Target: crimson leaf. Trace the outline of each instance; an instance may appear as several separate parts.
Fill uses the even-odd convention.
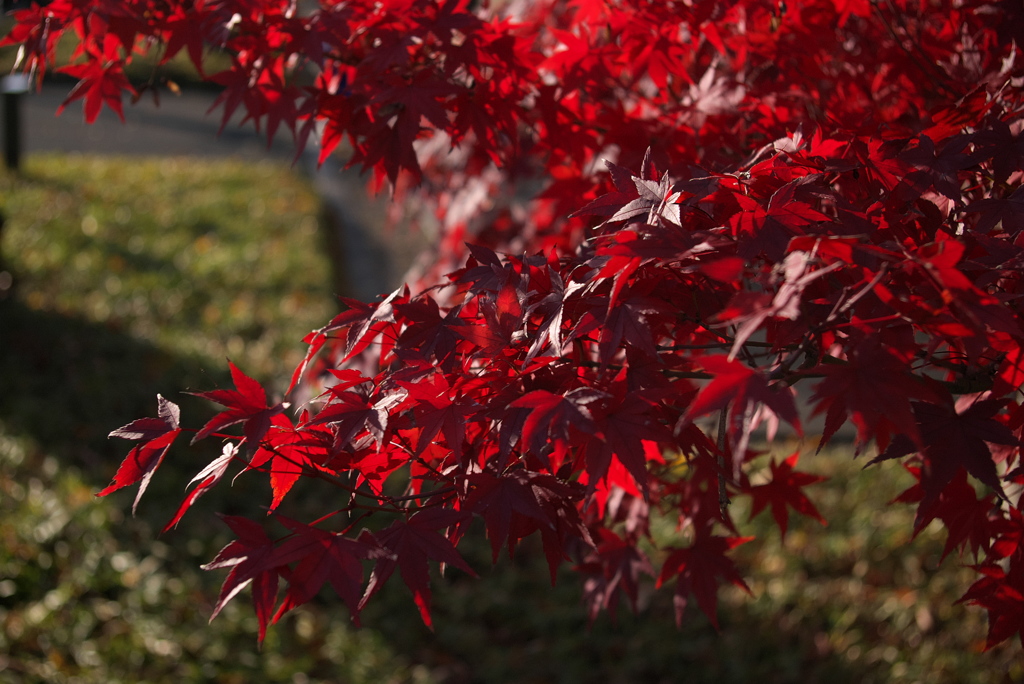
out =
[[[153,475],[181,430],[179,426],[180,410],[177,405],[158,395],[158,418],[148,418],[138,419],[129,424],[111,432],[109,436],[132,440],[137,440],[141,442],[130,451],[119,467],[111,484],[99,492],[96,496],[105,496],[123,487],[139,482],[141,483],[132,507],[133,514]]]

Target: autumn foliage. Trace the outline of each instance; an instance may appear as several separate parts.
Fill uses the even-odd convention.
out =
[[[138,441],[103,494],[138,483],[140,495],[164,458],[183,458],[176,437],[223,441],[222,455],[199,471],[170,526],[201,496],[241,472],[271,481],[270,521],[224,517],[237,537],[206,567],[229,570],[216,610],[250,585],[262,637],[267,625],[331,584],[354,616],[397,571],[429,625],[431,567],[441,564],[474,573],[457,548],[479,519],[496,558],[537,535],[553,573],[566,562],[583,575],[592,613],[635,598],[645,577],[674,591],[679,620],[691,598],[714,622],[719,585],[747,586],[728,552],[745,542],[728,504],[750,496],[754,513],[769,509],[784,536],[791,512],[822,519],[805,489],[821,479],[800,470],[796,457],[768,460],[750,445],[781,427],[802,435],[800,406],[823,418],[822,446],[849,423],[859,449],[902,462],[918,481],[899,500],[917,507],[916,532],[936,519],[948,530],[947,549],[979,572],[962,599],[989,611],[988,646],[1024,634],[1024,471],[1019,460],[1024,417],[1024,94],[1024,8],[1008,0],[699,0],[695,2],[587,0],[513,2],[324,0],[313,10],[282,0],[59,0],[20,11],[6,42],[23,46],[21,67],[42,77],[63,34],[78,36],[73,64],[57,69],[80,79],[67,100],[83,99],[87,121],[160,83],[130,84],[123,65],[145,51],[166,60],[184,50],[201,72],[210,48],[230,55],[231,69],[204,76],[224,87],[219,106],[225,122],[238,111],[269,135],[288,130],[300,147],[318,145],[321,159],[344,148],[350,160],[438,232],[438,256],[407,286],[369,303],[345,299],[345,311],[305,338],[310,351],[280,398],[231,365],[235,388],[203,392],[221,411],[197,431],[181,427],[178,405],[160,397],[157,418],[139,419],[111,435]],[[308,521],[287,516],[289,491],[303,478],[323,487],[322,516]],[[677,540],[660,549],[649,530],[654,516],[678,521]]]

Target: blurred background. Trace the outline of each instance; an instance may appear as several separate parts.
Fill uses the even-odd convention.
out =
[[[369,605],[356,629],[339,600],[328,592],[282,619],[258,649],[256,621],[246,591],[208,625],[224,573],[199,570],[228,540],[227,529],[211,525],[215,512],[257,514],[270,496],[265,483],[243,477],[201,499],[175,530],[161,535],[192,477],[217,454],[199,449],[173,449],[132,518],[134,487],[97,499],[131,445],[105,437],[109,431],[155,410],[157,392],[181,404],[190,425],[212,413],[207,403],[184,393],[230,385],[225,358],[279,392],[305,350],[300,339],[337,312],[336,293],[366,298],[384,290],[402,269],[385,236],[378,234],[380,204],[359,201],[361,185],[332,167],[316,175],[284,139],[273,146],[230,125],[218,138],[219,117],[204,115],[216,94],[195,85],[184,64],[171,64],[166,74],[182,91],[126,108],[125,125],[107,110],[93,127],[83,124],[79,104],[53,116],[71,84],[48,82],[43,93],[23,95],[19,168],[0,171],[0,559],[0,682],[560,682],[1014,682],[1024,677],[1018,643],[982,653],[987,628],[983,611],[954,604],[974,579],[963,558],[940,559],[945,535],[931,526],[912,541],[913,508],[887,505],[913,481],[890,462],[865,472],[848,447],[813,456],[814,441],[775,446],[778,457],[806,448],[801,468],[833,478],[808,490],[830,525],[797,518],[783,543],[766,512],[739,529],[762,540],[739,547],[737,557],[754,595],[723,590],[717,632],[694,606],[676,628],[670,589],[644,591],[640,612],[586,618],[580,581],[567,570],[552,589],[542,552],[528,544],[493,568],[482,532],[466,542],[465,553],[481,579],[454,574],[434,579],[434,633],[423,627],[408,591],[396,581]],[[315,490],[296,492],[294,510],[323,511]],[[671,520],[655,533],[672,535]],[[737,520],[748,518],[737,501]]]

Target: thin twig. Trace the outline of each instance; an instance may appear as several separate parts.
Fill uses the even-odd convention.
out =
[[[871,4],[893,39],[897,44],[917,65],[920,69],[931,77],[932,82],[940,91],[957,98],[962,98],[963,94],[947,86],[944,81],[949,77],[940,71],[936,65],[930,64],[920,55],[920,42],[911,36],[906,26],[902,21],[900,12],[891,0],[885,0],[886,4],[902,28],[906,38],[917,50],[913,50],[905,44],[882,11],[877,0],[872,0]]]
[[[725,454],[727,430],[727,407],[722,407],[720,414],[718,429],[717,442],[718,453],[717,456],[718,470],[717,477],[720,512],[722,516],[723,521],[727,519],[727,510],[730,503],[724,475],[726,466],[725,461]]]

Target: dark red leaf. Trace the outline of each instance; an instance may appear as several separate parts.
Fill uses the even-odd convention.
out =
[[[82,64],[60,67],[58,71],[78,79],[78,83],[58,109],[58,115],[66,105],[78,99],[84,99],[84,114],[86,123],[92,124],[98,116],[104,103],[111,108],[124,123],[124,118],[122,102],[122,93],[127,92],[132,95],[136,94],[118,63],[114,62],[103,65],[98,60]]]
[[[613,616],[620,591],[624,591],[629,599],[633,610],[636,611],[641,576],[653,577],[655,573],[647,556],[633,543],[608,529],[602,527],[596,548],[588,553],[583,562],[576,569],[586,577],[584,585],[584,599],[590,607],[589,616],[592,622],[596,618],[600,610],[609,610]]]
[[[766,507],[770,505],[772,514],[780,530],[781,537],[785,539],[788,523],[788,506],[803,515],[812,517],[824,525],[826,521],[803,491],[803,487],[822,482],[828,478],[796,471],[794,468],[799,457],[798,451],[781,462],[770,461],[770,479],[766,483],[752,486],[749,490],[752,500],[750,520]]]
[[[980,606],[989,612],[989,628],[985,647],[986,651],[1018,634],[1024,647],[1024,595],[1018,582],[1014,582],[1000,566],[993,564],[974,567],[983,575],[959,601]]]
[[[240,371],[230,360],[229,365],[236,390],[216,390],[192,394],[211,400],[228,408],[209,420],[193,439],[194,443],[218,431],[235,424],[243,423],[243,431],[247,448],[250,452],[256,449],[264,435],[270,427],[273,418],[289,406],[285,403],[279,403],[273,406],[267,404],[265,391],[260,384]]]
[[[590,536],[580,518],[574,504],[576,499],[581,498],[581,491],[551,475],[519,469],[515,469],[499,477],[485,472],[469,476],[471,488],[463,510],[483,516],[492,548],[493,558],[496,562],[502,544],[506,542],[510,557],[519,540],[540,530],[554,584],[558,565],[565,556],[564,541],[572,536],[592,546]]]
[[[360,603],[360,608],[383,586],[397,566],[404,582],[411,589],[422,619],[427,626],[433,629],[429,611],[431,594],[428,560],[433,560],[445,565],[451,565],[473,576],[477,575],[459,554],[453,543],[439,531],[465,521],[466,515],[457,511],[434,508],[419,511],[407,520],[397,520],[384,530],[373,534],[365,532],[360,538],[363,542],[378,545],[385,553],[379,554],[364,595]]]
[[[989,444],[1018,446],[1020,442],[1006,426],[994,419],[1005,403],[997,400],[977,400],[971,396],[957,405],[914,402],[913,407],[924,447],[920,452],[923,459],[921,474],[922,497],[918,510],[918,520],[927,514],[962,468],[996,492],[1001,497],[1005,497]],[[908,438],[899,436],[872,463],[904,456],[918,450]]]
[[[180,410],[178,406],[158,395],[158,418],[148,418],[140,419],[111,432],[109,436],[142,441],[133,448],[122,462],[111,484],[99,492],[96,496],[105,496],[119,489],[137,482],[141,483],[132,507],[133,514],[154,473],[161,463],[170,447],[181,432],[179,426]]]
[[[210,619],[212,621],[230,600],[253,582],[252,598],[259,623],[259,641],[263,640],[276,603],[278,579],[278,566],[285,564],[276,561],[274,543],[266,534],[262,526],[248,519],[236,516],[223,516],[224,520],[239,537],[223,548],[211,562],[202,566],[204,570],[231,568],[222,588]]]
[[[287,574],[288,588],[273,618],[274,623],[288,611],[313,599],[325,583],[329,584],[349,608],[353,620],[358,623],[359,604],[362,587],[363,571],[361,561],[371,557],[372,549],[365,543],[313,527],[292,523],[293,535],[281,543],[274,551],[271,562],[277,565],[297,563],[296,567]]]
[[[724,355],[708,355],[699,358],[700,366],[714,377],[700,391],[677,426],[677,432],[698,417],[716,412],[729,407],[729,432],[733,445],[733,453],[744,454],[751,434],[756,425],[753,418],[758,407],[763,405],[800,431],[800,423],[792,392],[784,388],[778,388],[770,384],[764,374]]]
[[[209,464],[192,479],[189,484],[196,484],[195,488],[186,495],[174,517],[161,531],[165,532],[176,526],[185,513],[199,497],[206,493],[221,480],[232,460],[236,459],[238,446],[228,442],[224,447],[221,455]]]
[[[882,450],[886,448],[892,435],[902,435],[916,443],[920,443],[920,435],[911,405],[912,400],[939,400],[937,392],[912,373],[906,360],[899,358],[885,347],[875,334],[858,339],[849,349],[845,362],[824,364],[818,368],[826,377],[816,386],[812,401],[816,404],[814,414],[827,413],[827,418],[819,449],[832,438],[838,428],[849,416],[857,429],[857,441],[862,446],[875,439]]]
[[[664,563],[657,582],[659,587],[672,578],[676,577],[676,591],[674,599],[676,622],[681,624],[690,593],[695,596],[701,609],[716,628],[718,627],[717,612],[717,595],[720,582],[726,581],[750,593],[750,589],[737,571],[734,562],[725,554],[730,550],[753,539],[753,537],[725,537],[709,534],[701,534],[690,547],[674,549]]]

